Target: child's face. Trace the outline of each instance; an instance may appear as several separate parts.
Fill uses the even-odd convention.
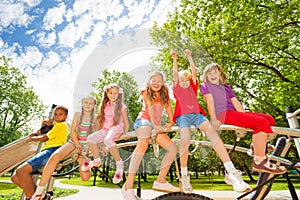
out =
[[[156,75],[152,77],[150,81],[150,89],[155,92],[161,91],[160,90],[162,87],[164,83],[163,84],[163,79],[160,75]]]
[[[114,102],[118,99],[119,93],[119,89],[115,87],[110,88],[107,92],[107,94],[106,94],[110,102]]]
[[[54,113],[54,121],[58,122],[62,122],[66,120],[68,116],[63,109],[56,109]]]
[[[212,70],[208,72],[207,73],[207,79],[210,83],[215,84],[217,84],[217,86],[220,82],[220,74],[219,70],[215,69]]]
[[[180,87],[184,88],[188,88],[190,85],[190,80],[183,76],[180,76],[179,79],[179,83]]]
[[[92,111],[95,105],[95,100],[92,98],[85,98],[87,99],[83,99],[82,104],[82,106],[83,110],[87,112]]]

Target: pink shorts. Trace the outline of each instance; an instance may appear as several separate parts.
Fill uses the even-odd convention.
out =
[[[253,133],[255,134],[261,132],[269,133],[269,134],[273,133],[271,126],[277,125],[274,119],[271,115],[261,113],[249,112],[239,112],[231,110],[230,110],[222,112],[218,116],[218,118],[222,123],[227,124],[233,125],[241,127],[253,129]]]
[[[114,126],[109,129],[102,129],[89,135],[87,138],[87,142],[94,143],[92,144],[97,144],[103,142],[105,142],[104,143],[108,149],[112,147],[116,146],[116,145],[115,141],[123,134],[124,130],[122,126],[118,125],[116,126]]]

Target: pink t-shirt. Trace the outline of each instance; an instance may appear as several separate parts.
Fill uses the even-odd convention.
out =
[[[147,92],[146,90],[142,90],[143,100],[142,110],[140,111],[138,116],[137,119],[142,119],[149,120],[151,122],[150,116],[148,111],[149,107],[149,105],[147,103]],[[155,125],[161,125],[162,115],[163,109],[165,108],[161,105],[160,100],[160,98],[157,98],[153,104],[154,113]]]
[[[103,128],[108,129],[112,127],[114,123],[113,121],[116,105],[116,103],[115,102],[111,104],[108,101],[104,109],[105,119],[103,126]],[[122,116],[120,117],[119,126],[120,124],[123,128],[124,126],[123,117]],[[128,108],[123,104],[122,105],[122,112],[126,109]]]
[[[190,86],[187,88],[183,88],[179,85],[179,81],[174,88],[174,96],[176,100],[175,110],[174,113],[173,120],[175,123],[177,117],[184,114],[190,114],[192,113],[197,114],[202,113],[200,114],[206,115],[205,111],[203,110],[198,101],[197,96],[198,82],[197,80],[195,84],[191,78],[190,82]]]

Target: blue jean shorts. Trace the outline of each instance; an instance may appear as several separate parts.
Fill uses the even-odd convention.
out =
[[[179,128],[183,128],[186,127],[190,128],[193,124],[196,128],[200,128],[199,127],[203,122],[207,121],[207,118],[201,114],[197,114],[194,113],[190,114],[186,114],[179,116],[176,118],[176,122]]]
[[[27,160],[27,161],[32,167],[32,172],[34,172],[46,165],[47,162],[51,156],[59,147],[51,147],[53,148],[48,148],[44,150],[43,150],[37,154],[33,157]]]
[[[134,123],[134,129],[135,131],[138,127],[143,126],[150,126],[153,130],[153,127],[150,121],[148,120],[141,119],[137,119]]]

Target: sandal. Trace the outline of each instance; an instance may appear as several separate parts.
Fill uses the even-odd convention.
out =
[[[287,170],[286,169],[284,166],[277,166],[273,163],[271,163],[267,158],[265,159],[259,163],[258,163],[254,160],[253,159],[252,165],[253,171],[260,172],[264,172],[272,174],[282,174],[286,173]]]

